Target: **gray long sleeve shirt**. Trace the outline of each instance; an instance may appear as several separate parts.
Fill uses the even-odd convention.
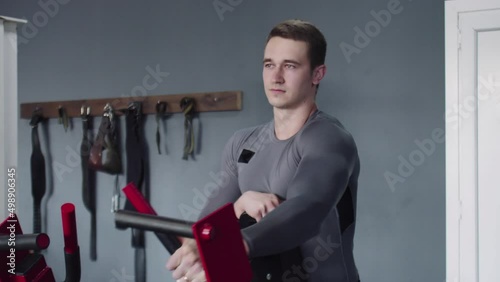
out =
[[[353,255],[353,240],[355,228],[357,189],[360,166],[356,145],[351,135],[338,120],[318,110],[310,116],[300,131],[287,140],[279,140],[275,137],[273,120],[262,125],[237,131],[226,144],[222,158],[223,185],[208,200],[207,204],[201,213],[201,218],[228,202],[234,203],[245,191],[253,191],[276,194],[284,200],[278,207],[268,214],[258,223],[242,230],[243,237],[248,244],[250,258],[280,253],[300,245],[303,257],[302,264],[283,272],[282,280],[286,282],[298,281],[298,277],[307,279],[311,282],[357,282],[359,278]]]

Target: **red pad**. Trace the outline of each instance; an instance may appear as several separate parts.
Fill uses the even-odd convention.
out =
[[[196,241],[204,269],[206,274],[207,282],[218,282],[222,281],[243,282],[250,282],[252,277],[252,273],[250,264],[245,252],[239,224],[232,204],[227,204],[199,221],[192,225],[193,234]],[[138,212],[148,214],[157,215],[153,208],[142,195],[132,182],[122,189],[122,190]],[[204,232],[204,229],[211,230],[211,232]]]
[[[233,204],[229,203],[204,218],[193,224],[192,228],[198,247],[203,266],[205,270],[208,282],[232,281],[237,282],[250,282],[252,277],[251,267],[245,251],[238,221],[234,212]]]

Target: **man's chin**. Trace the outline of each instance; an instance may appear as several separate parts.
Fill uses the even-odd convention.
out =
[[[280,109],[285,108],[286,104],[286,103],[281,102],[277,101],[274,99],[268,99],[269,104],[274,108]]]
[[[272,107],[279,108],[286,106],[287,103],[278,97],[268,96],[267,97],[268,102]]]
[[[275,104],[271,104],[271,105],[274,109],[281,110],[286,110],[291,108],[290,105],[283,103],[273,103]]]

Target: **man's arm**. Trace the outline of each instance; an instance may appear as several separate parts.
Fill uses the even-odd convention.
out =
[[[222,154],[221,169],[216,180],[218,187],[207,197],[207,201],[198,218],[202,218],[229,202],[235,202],[241,194],[238,184],[237,177],[237,168],[234,159],[235,150],[237,150],[235,143],[235,135],[233,135],[226,144]],[[167,261],[166,268],[170,270],[174,279],[179,279],[183,277],[187,278],[191,281],[198,276],[202,282],[205,276],[195,240],[190,238],[183,238],[182,245]]]
[[[277,207],[281,202],[278,196],[274,194],[265,193],[253,191],[247,191],[240,196],[238,200],[234,204],[234,209],[238,220],[244,212],[254,219],[258,222],[265,216]]]
[[[348,184],[349,179],[358,160],[356,146],[351,136],[344,129],[330,124],[326,131],[324,125],[320,128],[313,126],[306,128],[301,136],[299,151],[301,158],[296,172],[287,190],[285,201],[265,217],[257,224],[242,230],[242,234],[249,247],[249,257],[255,257],[279,253],[293,248],[299,245],[318,234],[324,219],[334,206],[338,203]]]
[[[225,204],[230,203],[234,203],[241,195],[238,183],[237,175],[238,173],[234,155],[237,155],[237,145],[235,142],[236,137],[233,135],[226,144],[222,153],[221,164],[221,170],[217,176],[217,189],[213,190],[211,194],[207,198],[207,202],[199,215],[199,219],[203,218]]]

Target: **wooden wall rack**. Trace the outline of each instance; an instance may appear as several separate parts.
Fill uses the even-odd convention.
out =
[[[156,106],[158,102],[167,102],[167,114],[172,113],[181,113],[180,102],[184,97],[194,98],[195,102],[195,111],[198,112],[224,111],[241,110],[242,106],[242,91],[224,91],[222,92],[210,92],[164,95],[136,97],[126,97],[97,99],[43,102],[25,103],[20,104],[20,114],[22,119],[30,119],[34,111],[38,108],[44,118],[59,118],[59,108],[61,107],[65,110],[68,117],[80,117],[82,106],[90,107],[90,116],[102,116],[105,105],[108,103],[113,107],[116,115],[121,115],[120,109],[126,109],[131,102],[140,101],[143,103],[143,114],[156,114]]]

